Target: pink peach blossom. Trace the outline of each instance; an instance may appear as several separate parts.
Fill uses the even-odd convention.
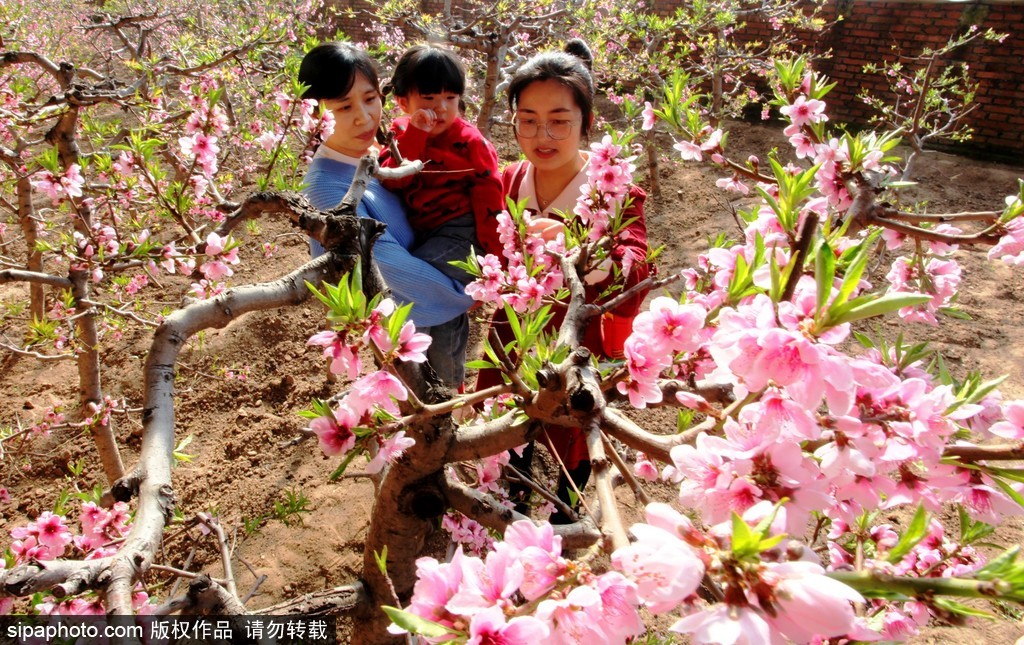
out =
[[[519,616],[507,621],[503,612],[499,606],[493,606],[473,614],[469,627],[469,638],[465,645],[527,645],[544,642],[550,636],[550,629],[543,621],[532,616]]]
[[[656,115],[653,106],[650,101],[645,101],[644,108],[642,112],[643,123],[642,124],[642,130],[647,131],[651,130],[655,127],[656,121]]]
[[[399,458],[405,451],[416,443],[415,439],[406,436],[403,430],[388,438],[379,449],[377,453],[366,466],[366,472],[370,474],[375,474],[381,471],[385,465],[393,462]]]
[[[779,110],[783,115],[788,116],[794,126],[800,127],[828,120],[828,116],[824,112],[826,106],[824,102],[816,99],[809,99],[803,95],[799,95],[791,105],[784,106]]]

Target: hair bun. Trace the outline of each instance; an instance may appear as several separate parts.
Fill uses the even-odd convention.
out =
[[[588,70],[592,71],[593,57],[591,50],[587,44],[582,39],[574,38],[565,43],[563,51],[578,58],[584,63]]]

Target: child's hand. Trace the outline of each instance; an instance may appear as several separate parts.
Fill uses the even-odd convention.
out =
[[[424,108],[416,110],[410,117],[410,124],[415,128],[429,132],[434,128],[438,120],[434,110]]]

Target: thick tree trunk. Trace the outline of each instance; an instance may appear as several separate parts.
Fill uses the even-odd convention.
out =
[[[506,53],[506,47],[502,46],[491,50],[487,54],[487,66],[482,93],[483,99],[476,123],[477,127],[486,137],[490,138],[492,119],[496,104],[497,87],[500,81],[501,65]]]
[[[656,197],[660,197],[661,193],[659,171],[659,153],[656,141],[656,136],[654,130],[650,130],[645,134],[646,142],[648,169],[648,180],[651,194]]]
[[[96,413],[90,410],[90,406],[101,409],[103,402],[98,335],[96,325],[96,315],[89,313],[77,318],[78,348],[77,362],[79,378],[79,402],[81,407],[80,414],[85,417]],[[120,455],[116,437],[110,420],[111,416],[107,414],[101,416],[89,427],[103,466],[104,473],[111,485],[124,475],[124,467]],[[89,275],[83,272],[72,272],[73,294],[76,305],[89,297]]]
[[[27,257],[26,262],[26,270],[38,273],[43,273],[43,256],[41,251],[36,248],[37,236],[37,227],[34,218],[34,207],[32,199],[32,186],[28,176],[18,177],[17,186],[19,219],[25,240]],[[30,314],[33,320],[42,320],[45,315],[45,294],[43,284],[29,283],[30,295]]]

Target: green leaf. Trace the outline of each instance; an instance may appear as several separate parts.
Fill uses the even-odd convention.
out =
[[[347,468],[354,459],[357,456],[362,452],[358,449],[354,449],[349,451],[340,465],[333,471],[329,477],[329,481],[335,481],[341,478]]]
[[[757,190],[762,199],[766,201],[777,217],[781,217],[782,212],[782,208],[774,196],[769,193],[762,188],[758,187]]]
[[[196,455],[184,452],[185,448],[191,443],[194,435],[190,434],[182,439],[175,447],[172,454],[173,461],[177,462],[190,463],[194,459]]]
[[[924,509],[923,505],[919,505],[908,527],[901,537],[897,544],[888,552],[887,560],[891,563],[898,563],[908,553],[922,540],[927,536],[928,526],[928,516]]]
[[[429,638],[439,638],[450,634],[449,629],[444,626],[411,613],[391,606],[385,605],[381,607],[394,624],[411,633],[420,635]]]
[[[874,243],[877,236],[872,235],[858,246],[853,257],[849,262],[845,271],[843,281],[838,293],[833,301],[833,306],[846,303],[857,287],[866,268],[871,254],[870,250]]]
[[[994,533],[995,527],[984,522],[972,520],[963,505],[958,505],[958,509],[960,529],[960,543],[965,545],[974,543]]]
[[[975,577],[980,580],[1006,579],[1014,575],[1015,570],[1020,568],[1016,561],[1020,551],[1019,545],[1008,549],[991,560],[983,567],[975,572]]]
[[[676,432],[681,433],[690,428],[693,423],[695,412],[694,410],[686,409],[680,409],[677,414],[676,427]]]
[[[788,536],[784,534],[779,534],[760,540],[757,546],[758,552],[762,552],[773,548],[780,543],[784,539]]]
[[[835,276],[835,255],[831,248],[826,241],[822,241],[815,258],[815,277],[817,285],[817,311],[822,311],[825,307],[831,292]]]
[[[937,311],[945,316],[959,320],[972,321],[973,319],[968,313],[955,307],[940,307]]]
[[[383,547],[381,552],[374,551],[373,555],[379,570],[384,577],[388,576],[387,567],[387,557],[388,553],[386,543]]]
[[[388,326],[388,331],[389,337],[393,345],[398,345],[398,341],[401,331],[407,320],[412,308],[411,302],[396,309],[389,317],[387,322]]]
[[[866,348],[873,349],[877,347],[870,337],[863,333],[854,330],[853,335],[856,341]]]
[[[1018,482],[1024,483],[1024,470],[1020,469],[1007,469],[988,466],[987,468],[992,475]]]
[[[995,619],[995,615],[986,611],[968,606],[948,598],[938,597],[931,600],[938,607],[954,614],[966,616],[979,617]]]
[[[1001,478],[993,477],[993,481],[999,486],[1001,490],[1022,507],[1024,507],[1024,497]]]
[[[1007,379],[1009,375],[1004,375],[982,383],[975,388],[964,402],[971,404],[978,403],[990,393],[997,388]]]
[[[522,344],[522,330],[518,315],[508,303],[504,304],[505,313],[514,337],[518,341]]]
[[[736,256],[736,258],[733,276],[728,287],[728,293],[732,301],[740,300],[742,294],[745,290],[749,281],[749,266],[742,254]]]
[[[777,263],[774,252],[769,257],[769,265],[771,282],[770,293],[771,300],[778,303],[782,295],[784,282],[782,280],[782,276]],[[790,261],[787,266],[792,264]]]
[[[889,293],[879,297],[871,296],[863,296],[847,303],[849,308],[831,321],[833,325],[838,325],[893,312],[902,308],[927,303],[932,299],[930,295],[901,293]]]
[[[484,340],[484,352],[486,357],[496,366],[500,365],[501,363],[496,353],[491,345],[489,340]]]
[[[952,383],[953,379],[941,354],[936,354],[935,357],[934,364],[937,369],[938,377],[941,383],[946,384]]]
[[[732,512],[732,551],[737,557],[741,559],[758,553],[758,546],[761,540],[760,534],[755,532],[736,512]]]

